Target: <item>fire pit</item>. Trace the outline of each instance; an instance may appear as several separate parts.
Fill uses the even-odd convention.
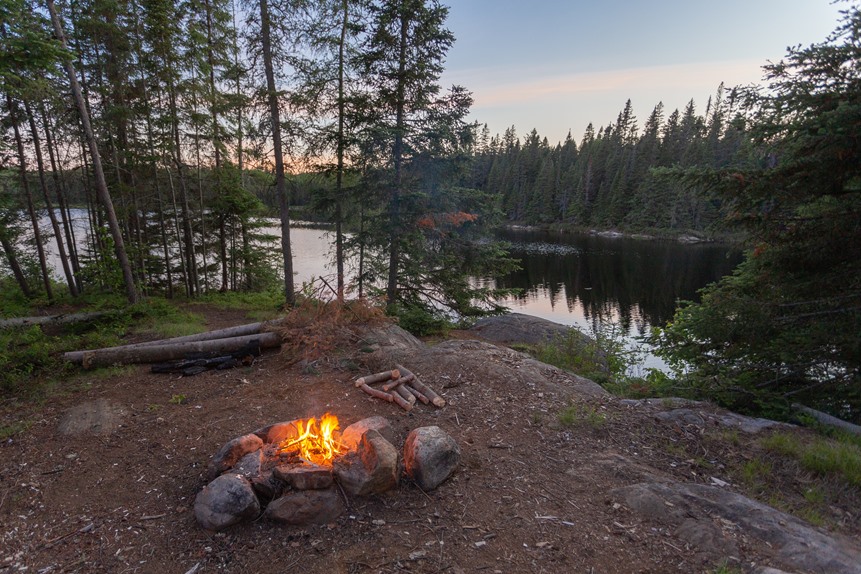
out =
[[[350,425],[341,432],[335,415],[327,414],[320,417],[277,423],[227,442],[212,459],[208,473],[209,482],[197,496],[194,507],[197,520],[205,529],[220,530],[241,522],[255,519],[262,513],[265,518],[286,524],[299,525],[332,522],[346,510],[350,497],[376,494],[397,488],[402,471],[426,491],[435,488],[453,473],[459,461],[460,450],[453,438],[437,427],[423,427],[412,430],[405,441],[404,466],[393,443],[399,442],[390,424],[384,417],[371,417]]]

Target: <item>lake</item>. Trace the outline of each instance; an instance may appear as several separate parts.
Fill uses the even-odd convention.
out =
[[[672,318],[679,300],[697,300],[699,289],[731,272],[741,261],[741,251],[734,246],[712,243],[684,244],[676,241],[605,237],[593,234],[548,232],[523,229],[505,229],[498,233],[499,238],[511,243],[511,255],[519,261],[521,269],[501,277],[487,278],[500,287],[519,289],[519,294],[505,301],[512,311],[541,317],[589,332],[599,329],[615,328],[620,335],[634,345],[637,336],[647,334],[652,326],[661,326]],[[331,264],[333,231],[297,226],[291,232],[297,288],[314,277],[335,275]],[[660,360],[647,352],[644,367],[666,368]],[[83,231],[86,227],[86,211],[74,210],[77,227]],[[60,276],[59,263],[53,256],[55,275]],[[272,233],[279,233],[277,223],[273,220]],[[49,242],[47,251],[54,253],[53,244]]]

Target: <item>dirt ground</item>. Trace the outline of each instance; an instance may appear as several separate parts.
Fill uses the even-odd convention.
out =
[[[285,354],[266,354],[250,367],[186,377],[150,374],[147,366],[132,367],[115,376],[88,378],[72,392],[59,395],[25,413],[2,413],[3,418],[27,416],[34,424],[0,445],[0,572],[105,572],[116,573],[299,572],[327,574],[389,572],[446,573],[479,572],[620,573],[713,572],[719,560],[688,547],[661,525],[648,523],[611,499],[610,491],[650,476],[705,483],[722,472],[721,456],[738,456],[703,448],[699,438],[621,406],[615,399],[588,399],[564,390],[547,392],[517,383],[515,379],[459,372],[456,364],[426,367],[419,373],[449,401],[443,410],[421,405],[409,413],[360,393],[349,381],[368,372],[357,349],[343,349],[355,362],[322,361],[314,365],[293,364]],[[380,496],[351,500],[349,511],[334,524],[292,529],[260,520],[215,534],[199,528],[193,514],[194,497],[204,485],[208,460],[226,441],[271,423],[328,413],[336,413],[344,426],[371,415],[387,416],[403,441],[410,429],[435,424],[451,434],[462,447],[462,461],[454,477],[427,494],[405,479],[397,490]],[[70,410],[86,402],[103,406],[101,428],[60,427]],[[769,562],[768,553],[749,540],[739,539],[740,556],[723,557],[742,572]],[[212,329],[247,322],[239,313],[200,308]],[[571,404],[583,414],[570,425],[559,424],[559,410]],[[690,452],[702,448],[712,470],[706,473]],[[855,525],[846,532],[857,537]]]

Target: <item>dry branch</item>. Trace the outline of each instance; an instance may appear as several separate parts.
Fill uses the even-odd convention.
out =
[[[0,329],[36,325],[54,324],[54,325],[78,323],[97,319],[113,313],[107,312],[91,312],[89,313],[65,314],[46,316],[41,316],[21,317],[5,319],[0,319]]]
[[[280,346],[282,341],[280,335],[276,333],[265,333],[205,341],[183,342],[125,348],[110,348],[68,353],[64,354],[64,359],[81,364],[86,368],[119,364],[160,362],[181,359],[193,353],[209,353],[228,354],[241,348],[257,339],[261,348],[270,348]]]
[[[424,395],[437,407],[441,408],[446,405],[446,401],[441,397],[432,389],[420,381],[420,379],[414,375],[414,379],[410,384],[415,390]],[[397,363],[396,366],[404,376],[413,374],[408,369]]]
[[[397,379],[401,376],[398,370],[393,370],[389,371],[385,371],[358,378],[354,383],[356,387],[360,387],[364,384],[367,385],[392,379]]]

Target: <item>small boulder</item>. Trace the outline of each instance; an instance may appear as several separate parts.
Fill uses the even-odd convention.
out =
[[[243,521],[252,519],[260,513],[260,504],[248,480],[241,476],[234,474],[226,474],[218,477],[208,484],[196,497],[194,505],[194,513],[199,524],[204,528],[210,530],[221,530]]]
[[[281,465],[274,468],[273,472],[274,476],[297,490],[313,490],[326,489],[332,486],[334,480],[332,469],[318,465],[308,464],[302,464],[300,465]]]
[[[397,449],[378,432],[374,430],[366,430],[362,436],[361,440],[353,451],[335,460],[334,471],[345,491],[352,495],[363,496],[381,493],[396,488],[399,481],[399,457]]]
[[[236,463],[228,472],[240,475],[250,479],[256,476],[260,475],[263,461],[261,449],[247,454],[240,459]]]
[[[227,470],[234,467],[238,461],[246,455],[262,448],[263,442],[259,437],[254,434],[248,434],[236,438],[225,444],[216,454],[210,463],[208,473],[208,479],[212,480]]]
[[[406,474],[412,478],[422,490],[431,490],[435,488],[451,476],[459,463],[461,451],[455,440],[447,433],[437,426],[417,428],[410,432],[406,440],[404,448],[404,461]]]
[[[344,504],[338,493],[333,489],[325,490],[306,490],[289,492],[274,501],[267,507],[264,516],[274,521],[294,525],[317,524],[324,524],[332,522],[346,510]]]
[[[359,421],[350,425],[343,430],[339,441],[348,449],[354,449],[360,442],[365,433],[370,430],[374,430],[393,445],[397,443],[397,435],[390,423],[387,419],[381,416],[374,416]]]

